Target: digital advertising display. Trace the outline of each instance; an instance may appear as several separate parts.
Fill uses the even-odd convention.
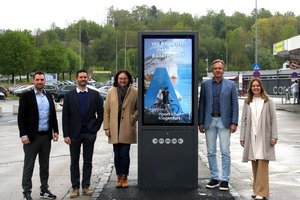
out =
[[[194,50],[194,44],[195,34],[150,35],[144,34],[142,37],[142,63],[143,67],[142,72],[143,83],[142,106],[142,125],[172,125],[176,124],[181,125],[193,125],[193,100],[194,96],[193,92]]]

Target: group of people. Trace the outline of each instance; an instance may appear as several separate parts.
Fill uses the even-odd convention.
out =
[[[83,70],[79,70],[76,74],[76,89],[72,90],[65,95],[62,116],[62,121],[64,142],[69,145],[70,157],[70,171],[71,189],[69,193],[69,198],[77,198],[80,194],[80,187],[82,195],[90,196],[94,193],[90,186],[90,182],[92,171],[92,165],[94,146],[98,132],[103,122],[103,126],[108,139],[109,143],[113,144],[114,156],[114,162],[118,179],[116,187],[121,188],[127,188],[128,184],[127,177],[129,173],[129,167],[130,163],[129,152],[131,143],[136,143],[137,100],[137,89],[132,86],[133,79],[129,72],[124,70],[119,71],[115,76],[113,86],[109,91],[103,107],[103,100],[98,92],[88,88],[87,84],[89,76],[87,71]],[[51,147],[51,140],[57,141],[59,137],[59,131],[55,107],[51,94],[47,92],[43,89],[46,81],[44,72],[39,71],[34,74],[32,81],[34,85],[34,89],[23,94],[19,100],[18,123],[21,142],[23,143],[24,157],[24,162],[22,180],[22,184],[24,200],[32,200],[31,194],[32,190],[32,178],[36,157],[39,156],[40,176],[40,198],[55,199],[58,197],[50,191],[48,183],[49,173],[49,162]],[[82,179],[81,176],[79,162],[82,146],[83,158]]]
[[[130,162],[130,145],[137,142],[136,129],[136,123],[138,119],[137,104],[137,89],[132,86],[133,79],[129,71],[121,70],[115,75],[113,86],[109,91],[104,104],[99,92],[87,88],[88,72],[80,69],[76,74],[77,87],[65,95],[63,108],[62,121],[64,142],[69,145],[70,155],[70,176],[72,188],[69,194],[70,198],[75,198],[81,194],[91,196],[93,191],[90,187],[90,183],[94,145],[99,130],[103,121],[103,128],[110,144],[113,144],[114,162],[117,177],[116,188],[127,188]],[[218,59],[212,62],[213,78],[202,83],[198,110],[198,119],[199,131],[205,134],[211,180],[205,186],[210,189],[218,188],[222,191],[229,191],[231,159],[230,154],[230,140],[231,134],[236,132],[238,125],[238,98],[235,83],[223,77],[225,64],[222,60]],[[48,183],[49,171],[49,161],[51,146],[51,140],[57,141],[59,137],[58,125],[55,108],[51,95],[43,89],[46,82],[44,72],[36,72],[33,77],[34,90],[24,93],[19,100],[18,122],[24,153],[24,164],[22,182],[24,200],[31,200],[32,178],[36,156],[39,155],[40,175],[40,196],[49,199],[57,198],[49,189]],[[251,161],[253,174],[253,193],[252,198],[259,199],[266,199],[269,195],[268,167],[269,161],[275,160],[275,147],[278,137],[276,118],[276,109],[272,100],[265,92],[260,79],[254,79],[250,82],[247,96],[244,103],[241,120],[240,137],[240,143],[243,148],[242,162]],[[216,153],[217,149],[217,138],[219,138],[222,164],[222,172],[220,177]],[[80,170],[79,165],[81,146],[83,150],[83,158],[82,181],[80,182]]]
[[[207,150],[207,154],[209,165],[211,180],[207,183],[206,187],[210,189],[217,188],[222,191],[229,191],[230,171],[231,162],[230,151],[230,140],[231,134],[237,130],[238,122],[238,98],[235,83],[223,78],[225,64],[222,60],[218,59],[212,62],[212,68],[213,78],[202,83],[200,95],[198,116],[199,131],[205,134]],[[275,160],[275,148],[278,138],[276,112],[275,104],[272,100],[266,93],[260,79],[253,79],[250,82],[246,98],[244,102],[241,120],[240,137],[240,143],[243,148],[242,162],[246,162],[251,161],[252,165],[253,179],[253,193],[251,197],[257,199],[267,199],[269,196],[269,174],[268,169],[269,161]],[[216,146],[217,138],[219,138],[221,155],[222,171],[220,178],[216,153]]]

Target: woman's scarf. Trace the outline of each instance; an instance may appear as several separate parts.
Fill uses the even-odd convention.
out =
[[[122,86],[118,85],[117,87],[118,95],[118,109],[120,113],[122,109],[122,107],[123,101],[127,92],[129,86],[128,85],[126,86]]]

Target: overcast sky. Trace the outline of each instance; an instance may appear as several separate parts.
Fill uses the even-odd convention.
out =
[[[115,9],[124,9],[129,11],[136,6],[146,5],[150,7],[154,5],[160,10],[166,12],[170,10],[181,13],[186,12],[191,14],[194,16],[201,16],[206,15],[208,10],[214,10],[216,13],[223,9],[227,15],[232,15],[235,10],[249,15],[255,7],[255,0],[210,0],[206,1],[190,0],[176,1],[178,0],[92,0],[2,0],[0,4],[0,29],[21,30],[27,29],[33,31],[39,28],[43,30],[49,29],[50,25],[54,22],[59,28],[64,28],[71,24],[81,19],[91,20],[100,24],[104,24],[105,22],[107,11],[110,6],[114,6]],[[278,0],[257,0],[257,8],[259,9],[264,8],[271,11],[273,15],[277,11],[283,14],[288,11],[294,12],[296,16],[300,15],[300,0],[286,0],[282,1]]]

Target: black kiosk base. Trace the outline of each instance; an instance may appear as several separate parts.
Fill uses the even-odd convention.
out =
[[[165,189],[170,188],[193,189],[198,187],[198,158],[197,147],[196,149],[198,139],[197,134],[193,131],[189,130],[187,131],[183,129],[181,131],[178,127],[173,131],[154,131],[144,131],[140,139],[138,160],[138,185],[142,188],[163,188]]]

